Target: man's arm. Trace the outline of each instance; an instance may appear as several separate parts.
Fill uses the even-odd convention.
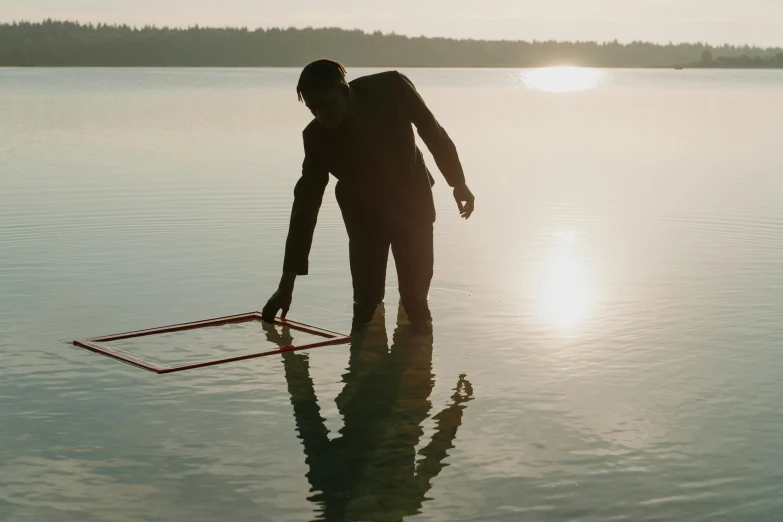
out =
[[[318,160],[311,142],[304,132],[303,137],[305,153],[301,176],[294,189],[294,199],[286,242],[282,276],[278,289],[268,301],[262,312],[264,321],[273,322],[279,310],[283,310],[282,317],[285,318],[291,303],[296,275],[307,275],[309,268],[309,256],[315,227],[325,188],[328,183],[329,175],[328,169]]]
[[[475,198],[467,186],[462,166],[455,145],[445,130],[438,122],[423,100],[410,80],[404,74],[398,73],[403,101],[410,120],[416,127],[418,133],[432,154],[439,169],[449,185],[454,188],[454,197],[462,216],[467,219],[473,212]]]
[[[317,219],[323,195],[329,179],[328,169],[320,162],[314,151],[306,132],[303,136],[305,155],[302,170],[302,174],[294,189],[294,201],[291,214],[288,234],[286,242],[283,270],[298,275],[307,275],[309,267],[308,260]]]
[[[411,121],[416,127],[418,133],[432,154],[439,169],[450,186],[454,187],[465,184],[465,178],[463,170],[455,145],[445,130],[438,122],[421,97],[412,83],[405,75],[398,73],[400,80],[405,108]]]

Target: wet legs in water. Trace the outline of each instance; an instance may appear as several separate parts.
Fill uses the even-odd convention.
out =
[[[354,313],[353,328],[360,328],[371,320],[379,304],[385,299],[386,270],[390,249],[393,254],[398,276],[400,301],[411,322],[420,325],[430,322],[431,316],[427,300],[433,269],[433,223],[420,223],[413,225],[393,223],[386,219],[363,212],[342,209],[349,236],[349,251],[354,297]]]

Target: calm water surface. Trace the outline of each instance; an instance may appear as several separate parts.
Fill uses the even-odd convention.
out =
[[[688,71],[617,71],[411,70],[407,72],[458,146],[478,207],[473,219],[461,221],[442,177],[437,182],[436,275],[431,293],[434,335],[413,335],[397,317],[396,279],[391,269],[385,313],[355,343],[160,377],[69,345],[70,340],[258,310],[278,282],[292,193],[302,160],[301,130],[310,118],[293,94],[297,70],[165,70],[3,69],[0,80],[0,521],[426,520],[626,521],[783,521],[783,204],[783,74],[776,72]],[[349,329],[351,308],[346,234],[330,187],[317,226],[309,276],[298,281],[291,318],[341,332]],[[125,342],[121,349],[158,360],[189,360],[272,346],[299,334],[249,325]]]

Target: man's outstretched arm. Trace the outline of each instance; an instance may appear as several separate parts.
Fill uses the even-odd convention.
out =
[[[306,135],[304,141],[305,156],[302,169],[302,174],[294,189],[294,198],[285,250],[285,255],[283,268],[284,272],[292,272],[296,275],[307,275],[309,266],[308,260],[317,219],[324,192],[329,180],[329,172],[318,159]]]
[[[282,277],[278,288],[263,310],[264,321],[272,322],[281,308],[284,317],[290,307],[296,275],[306,275],[310,269],[308,260],[317,219],[324,192],[329,180],[329,172],[318,159],[305,133],[304,140],[305,158],[303,162],[302,174],[294,189],[294,198],[286,243]]]
[[[411,121],[416,127],[418,133],[432,154],[439,169],[449,185],[454,188],[454,196],[462,216],[468,218],[473,211],[475,198],[467,186],[463,169],[455,145],[450,137],[431,112],[409,78],[398,72],[404,105]]]

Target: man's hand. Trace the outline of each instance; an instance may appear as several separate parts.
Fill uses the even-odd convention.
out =
[[[461,217],[468,219],[474,210],[474,206],[475,198],[466,184],[462,184],[455,187],[453,191],[455,201],[456,201]]]
[[[272,296],[268,301],[262,311],[262,320],[268,323],[273,323],[279,311],[282,309],[282,318],[285,318],[291,305],[296,274],[285,271],[282,278],[277,291]]]

